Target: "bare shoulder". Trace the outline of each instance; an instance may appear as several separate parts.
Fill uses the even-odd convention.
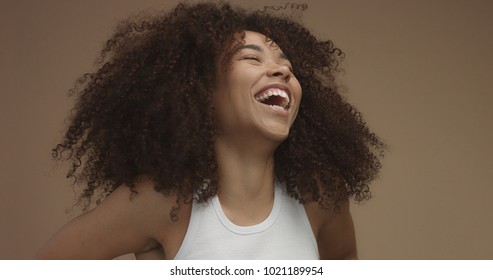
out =
[[[79,216],[60,229],[51,239],[47,241],[39,251],[36,257],[46,259],[110,259],[127,253],[138,252],[147,248],[155,246],[166,227],[168,222],[170,222],[169,213],[177,200],[171,196],[167,197],[154,190],[154,185],[151,180],[143,179],[136,184],[134,193],[127,185],[120,186],[115,190],[96,208]]]
[[[165,196],[159,193],[158,197],[151,193],[152,198],[147,199],[147,206],[152,208],[153,215],[156,215],[155,220],[159,220],[154,229],[153,242],[149,243],[144,247],[134,252],[137,259],[173,259],[179,250],[186,234],[188,227],[192,209],[192,205],[181,203],[177,209],[177,195]],[[141,187],[143,192],[156,193],[152,186],[145,185]],[[169,215],[173,212],[173,218]],[[140,189],[138,189],[139,193],[140,196]]]
[[[354,225],[349,206],[349,201],[345,201],[344,203],[341,203],[339,211],[334,212],[323,209],[316,203],[309,203],[305,205],[305,209],[317,241],[320,257],[322,259],[353,259],[357,258],[355,234]]]

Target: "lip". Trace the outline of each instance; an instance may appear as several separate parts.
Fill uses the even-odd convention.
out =
[[[269,89],[279,89],[285,91],[289,98],[289,103],[287,108],[289,109],[293,100],[290,89],[284,84],[278,83],[272,83],[262,88],[253,95],[254,97],[263,92]]]

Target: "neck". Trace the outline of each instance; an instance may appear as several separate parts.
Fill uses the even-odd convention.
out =
[[[265,145],[253,145],[246,146],[235,145],[220,137],[218,137],[215,144],[217,161],[219,166],[219,180],[220,188],[218,194],[223,209],[228,218],[237,224],[247,225],[246,224],[258,222],[267,217],[272,207],[274,196],[274,155],[275,147],[269,148]]]

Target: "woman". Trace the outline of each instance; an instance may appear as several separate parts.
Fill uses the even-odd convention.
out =
[[[354,228],[349,209],[349,197],[361,201],[370,197],[368,184],[374,179],[380,167],[379,158],[383,144],[369,130],[358,112],[340,97],[333,77],[342,54],[330,41],[319,41],[298,23],[261,12],[248,13],[225,4],[179,5],[170,13],[123,24],[109,41],[102,53],[101,66],[96,73],[86,75],[78,81],[78,100],[65,138],[54,150],[54,158],[73,160],[69,175],[88,182],[79,200],[86,211],[94,200],[98,206],[67,224],[39,251],[39,258],[109,259],[132,251],[139,258],[184,259],[333,259],[356,258]]]

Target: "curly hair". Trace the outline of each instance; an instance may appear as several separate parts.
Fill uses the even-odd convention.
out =
[[[225,4],[202,3],[198,4],[180,4],[173,11],[144,17],[121,23],[102,51],[97,71],[82,76],[71,91],[78,96],[65,137],[53,150],[53,158],[60,160],[71,160],[71,167],[67,176],[85,183],[78,200],[86,211],[93,201],[99,204],[104,197],[123,184],[128,185],[135,194],[135,185],[141,176],[153,179],[155,190],[166,195],[177,194],[177,207],[183,203],[190,203],[190,194],[195,194],[197,202],[205,202],[219,191],[218,167],[214,149],[216,130],[213,99],[217,61],[224,52],[225,64],[232,54],[231,47],[237,40],[237,35],[247,30],[261,33],[277,43],[289,58],[303,91],[299,112],[288,137],[275,152],[275,174],[284,184],[287,192],[302,203],[317,202],[325,208],[337,209],[339,203],[351,197],[358,202],[371,198],[369,186],[381,167],[380,159],[385,146],[378,137],[369,130],[360,113],[340,95],[334,76],[344,55],[330,40],[318,40],[305,28],[294,20],[260,11],[248,11]]]

